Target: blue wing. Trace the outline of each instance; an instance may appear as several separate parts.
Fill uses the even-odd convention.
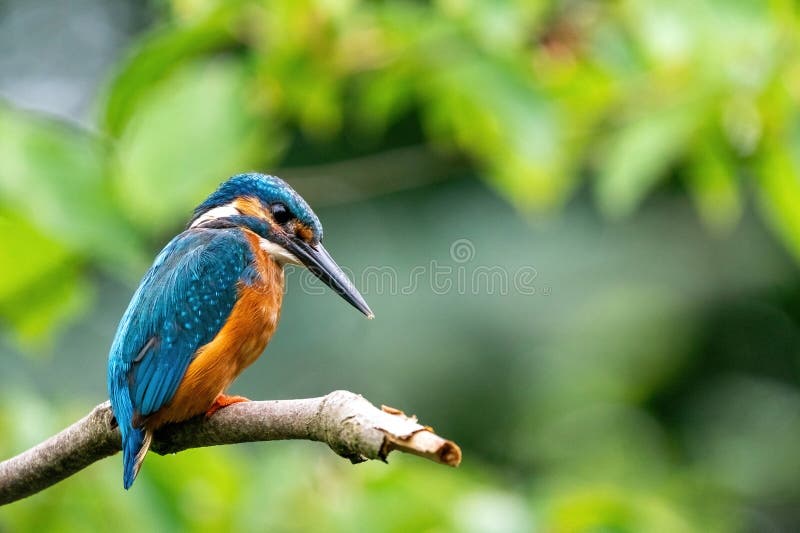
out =
[[[172,398],[197,350],[216,336],[226,321],[237,299],[239,281],[251,282],[253,255],[246,237],[239,229],[192,229],[180,234],[163,249],[142,281],[120,323],[109,356],[108,385],[112,408],[122,433],[125,459],[125,488],[133,482],[139,464],[135,459],[143,445],[144,434],[132,425],[136,417],[145,417],[159,410]]]

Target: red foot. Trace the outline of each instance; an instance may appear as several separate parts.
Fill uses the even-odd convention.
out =
[[[207,411],[205,415],[207,418],[211,416],[219,410],[230,405],[237,403],[246,402],[251,401],[247,398],[242,396],[230,396],[221,394],[217,396],[217,397],[211,407]]]

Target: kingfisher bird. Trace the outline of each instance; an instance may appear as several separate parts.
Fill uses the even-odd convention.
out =
[[[113,413],[121,432],[123,456],[123,485],[126,490],[132,486],[152,441],[153,432],[166,424],[180,422],[202,414],[209,416],[219,409],[248,399],[224,394],[234,379],[260,356],[274,332],[279,319],[284,289],[284,264],[302,265],[370,319],[374,315],[362,296],[322,245],[323,231],[321,223],[307,203],[282,179],[257,172],[232,176],[195,209],[186,229],[164,247],[142,280],[120,322],[109,355],[107,383]]]

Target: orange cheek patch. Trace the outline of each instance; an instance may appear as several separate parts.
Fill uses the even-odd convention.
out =
[[[234,200],[233,204],[236,209],[245,216],[250,216],[260,218],[266,218],[265,212],[260,201],[251,197],[242,197]]]
[[[307,242],[311,241],[313,237],[313,232],[307,225],[297,222],[295,228],[295,234],[302,239]]]

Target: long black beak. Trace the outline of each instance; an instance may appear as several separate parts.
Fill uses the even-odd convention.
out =
[[[311,272],[348,302],[370,319],[375,318],[373,313],[362,296],[321,243],[311,245],[301,239],[289,238],[285,244],[287,250],[297,257]]]

